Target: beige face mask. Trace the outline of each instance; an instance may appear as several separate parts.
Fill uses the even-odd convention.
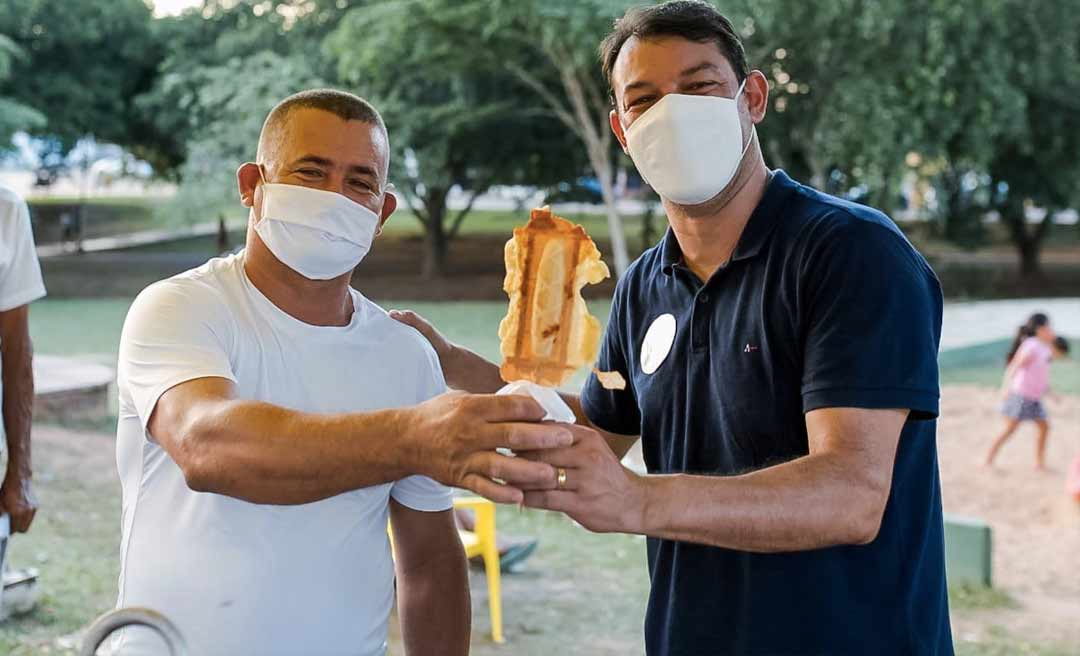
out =
[[[695,95],[669,94],[661,98],[626,130],[627,150],[643,178],[662,197],[680,205],[698,205],[716,197],[730,184],[752,140],[743,145],[737,101],[745,86],[744,80],[734,98]]]

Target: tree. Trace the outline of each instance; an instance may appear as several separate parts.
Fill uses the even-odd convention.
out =
[[[475,66],[471,48],[462,48],[455,19],[460,14],[454,3],[421,1],[383,4],[352,10],[327,42],[327,49],[338,58],[340,76],[348,86],[376,103],[388,123],[393,149],[393,179],[399,183],[405,202],[424,227],[426,247],[422,273],[429,277],[445,274],[448,243],[457,235],[476,198],[495,184],[544,186],[578,176],[583,167],[563,126],[536,110],[531,95],[519,88],[505,73]],[[449,195],[456,186],[469,195],[464,208],[453,213],[448,206]]]
[[[464,60],[462,66],[503,76],[511,82],[505,92],[516,86],[528,92],[534,99],[530,106],[539,109],[556,120],[585,147],[585,156],[600,185],[607,213],[616,272],[621,275],[628,263],[627,247],[614,193],[615,149],[608,118],[611,107],[596,55],[598,45],[616,17],[631,3],[605,0],[547,0],[543,2],[514,0],[408,0],[399,4],[413,12],[422,7],[439,22],[442,38],[439,44],[440,51]]]
[[[764,154],[771,165],[785,168],[796,177],[831,193],[843,193],[861,184],[870,191],[870,202],[888,211],[893,203],[893,193],[908,152],[921,150],[930,137],[926,123],[917,117],[917,110],[935,90],[924,69],[911,64],[920,46],[922,24],[905,3],[868,3],[857,0],[837,0],[827,3],[808,3],[791,0],[746,0],[731,7],[733,23],[744,39],[750,66],[761,69],[770,80],[770,112],[759,132]]]
[[[180,180],[179,190],[170,210],[188,220],[212,220],[223,208],[236,203],[235,170],[240,163],[254,159],[263,119],[277,102],[297,91],[332,84],[333,61],[317,47],[344,11],[336,0],[311,0],[241,1],[205,0],[201,6],[177,16],[155,21],[155,37],[168,45],[153,86],[135,101],[141,114],[154,126],[155,172]]]
[[[187,217],[199,220],[212,220],[222,207],[237,202],[235,171],[242,162],[254,160],[263,120],[275,104],[287,96],[304,89],[324,85],[305,60],[285,57],[270,51],[264,51],[245,58],[236,57],[221,65],[198,70],[198,74],[186,81],[198,84],[200,92],[192,101],[192,110],[199,115],[213,117],[194,130],[186,146],[186,158],[180,169],[181,184],[173,206]],[[236,84],[237,79],[245,79],[245,84]]]
[[[113,0],[107,3],[69,2],[61,0],[7,0],[0,4],[0,34],[6,34],[26,55],[9,61],[11,76],[0,84],[0,97],[34,109],[46,119],[29,126],[30,133],[43,139],[48,149],[62,155],[67,153],[78,140],[88,136],[127,147],[140,144],[141,119],[134,110],[132,99],[152,83],[161,48],[150,37],[151,11],[143,0]]]
[[[140,115],[150,127],[144,141],[153,147],[143,147],[139,154],[152,163],[157,174],[169,178],[178,178],[192,142],[198,139],[204,127],[218,120],[216,102],[201,102],[207,72],[239,58],[252,57],[264,52],[297,62],[303,60],[305,69],[320,80],[333,81],[333,62],[315,47],[336,24],[344,9],[337,0],[245,0],[239,1],[205,0],[202,5],[177,16],[167,17],[153,21],[154,41],[167,45],[154,84],[134,101]],[[306,78],[296,83],[311,81]]]
[[[1023,94],[1026,111],[1019,130],[1003,134],[995,144],[988,171],[993,182],[991,204],[1007,227],[1019,255],[1021,274],[1029,278],[1041,276],[1039,256],[1055,212],[1080,202],[1080,46],[1080,16],[1072,3],[1062,0],[1027,3],[1012,0],[1006,4],[1007,21],[1010,26],[1010,47],[1014,54],[1013,65],[1008,68],[1009,85]],[[1028,210],[1032,206],[1044,209],[1046,214],[1034,225],[1029,225]]]

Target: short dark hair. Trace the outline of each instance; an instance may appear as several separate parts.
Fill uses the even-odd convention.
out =
[[[1054,341],[1054,348],[1063,355],[1067,355],[1069,352],[1069,344],[1066,338],[1062,336],[1057,336]]]
[[[266,146],[265,142],[285,121],[291,112],[298,109],[317,109],[331,113],[346,121],[361,121],[378,127],[388,139],[388,133],[381,115],[369,102],[354,94],[334,89],[321,88],[298,92],[280,101],[268,114],[263,125],[259,142],[259,150],[260,156]]]
[[[643,39],[670,36],[675,36],[698,42],[715,42],[732,67],[740,83],[748,76],[749,70],[742,41],[731,22],[711,4],[698,0],[672,0],[663,4],[631,8],[620,18],[615,21],[612,32],[605,37],[600,46],[600,56],[604,74],[613,103],[615,94],[612,82],[613,68],[623,45],[631,36]]]

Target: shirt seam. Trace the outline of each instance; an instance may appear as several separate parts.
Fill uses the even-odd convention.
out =
[[[149,430],[149,420],[161,397],[172,388],[187,382],[201,378],[214,377],[224,378],[238,385],[237,377],[231,372],[213,371],[207,370],[197,372],[188,372],[167,378],[165,382],[160,384],[155,387],[150,397],[153,401],[148,404],[146,417],[141,416],[139,407],[134,408],[144,432],[144,437],[150,437]]]
[[[401,490],[395,490],[392,484],[390,492],[390,497],[412,510],[420,512],[441,512],[449,510],[453,507],[453,493],[448,487],[445,492],[440,492],[441,498],[437,500],[433,499],[429,496],[421,493],[407,492],[402,493]]]
[[[931,390],[924,388],[896,387],[892,386],[876,387],[868,387],[864,386],[852,387],[825,386],[801,390],[802,395],[825,391],[867,391],[880,392],[885,391],[908,392],[940,396],[940,390]]]

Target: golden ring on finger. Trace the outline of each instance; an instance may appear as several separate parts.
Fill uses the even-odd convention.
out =
[[[565,468],[559,467],[557,470],[557,487],[561,489],[565,488],[567,480],[567,472]]]

